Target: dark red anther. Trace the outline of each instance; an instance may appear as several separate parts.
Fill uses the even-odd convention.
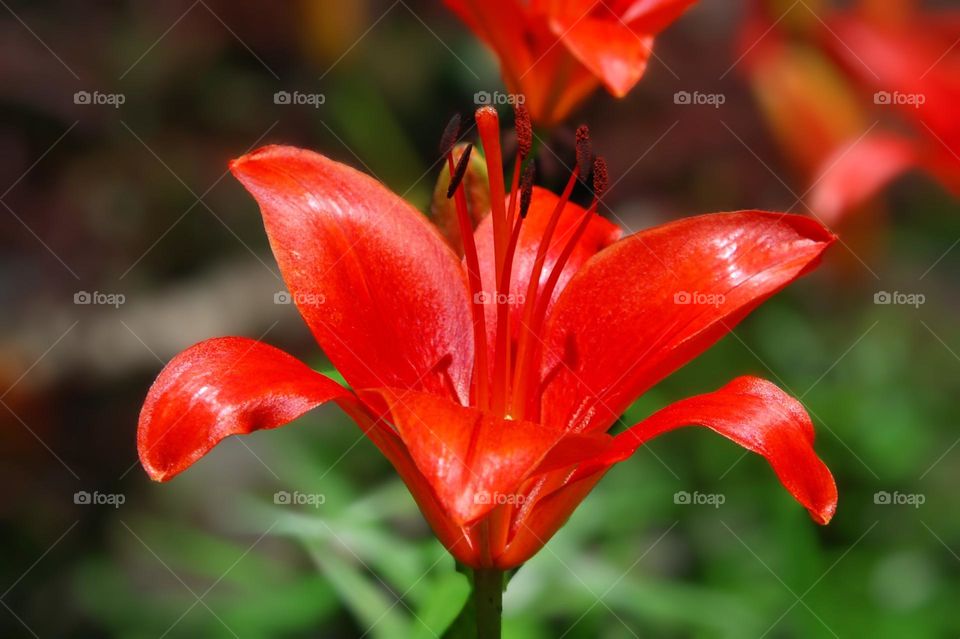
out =
[[[515,128],[519,154],[521,158],[525,158],[530,154],[533,144],[533,131],[531,119],[529,112],[523,104],[515,104]]]
[[[451,177],[447,192],[447,199],[452,198],[463,179],[468,167],[473,145],[471,142],[464,149],[456,165],[454,172]]]
[[[589,175],[592,164],[593,157],[590,139],[589,130],[586,125],[582,125],[576,129],[576,158],[579,175],[579,179],[585,182]]]
[[[531,162],[524,171],[521,182],[519,209],[519,214],[521,218],[525,218],[529,209],[532,199],[532,192],[534,184],[535,172],[534,164]]]
[[[593,187],[595,200],[599,201],[609,186],[609,177],[607,165],[605,158],[598,155],[594,161],[593,172]]]
[[[453,148],[459,135],[461,122],[461,117],[459,113],[455,113],[451,118],[446,126],[442,135],[439,150],[442,157],[447,156]]]

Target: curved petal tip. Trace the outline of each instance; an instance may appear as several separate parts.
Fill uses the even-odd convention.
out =
[[[169,480],[193,464],[226,437],[282,426],[322,403],[353,397],[351,393],[334,381],[321,375],[287,353],[254,340],[238,337],[207,339],[172,358],[149,390],[140,414],[137,436],[138,453],[142,465],[151,479],[162,482]]]

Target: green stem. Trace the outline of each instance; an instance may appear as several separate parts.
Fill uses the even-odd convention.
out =
[[[475,608],[476,620],[477,639],[500,639],[501,633],[502,599],[504,579],[504,573],[496,568],[481,569],[474,569],[473,578],[473,603]]]

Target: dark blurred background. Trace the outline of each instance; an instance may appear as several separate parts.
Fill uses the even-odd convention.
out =
[[[226,171],[227,160],[268,142],[306,146],[368,171],[425,211],[434,184],[437,139],[450,113],[471,111],[474,91],[501,88],[495,60],[440,3],[414,0],[337,2],[20,2],[0,1],[0,456],[0,486],[0,637],[434,637],[458,609],[466,588],[386,462],[336,408],[322,408],[282,430],[228,441],[171,485],[151,484],[137,463],[135,431],[141,400],[165,361],[197,340],[228,334],[252,336],[286,349],[321,369],[329,368],[292,306],[273,301],[283,288],[254,203]],[[717,347],[642,398],[626,418],[627,424],[678,398],[714,389],[741,373],[768,377],[801,398],[815,419],[820,453],[837,476],[841,504],[832,525],[818,529],[789,498],[763,461],[704,431],[691,429],[660,439],[612,472],[551,544],[517,574],[506,597],[505,634],[509,637],[943,637],[960,635],[960,521],[955,512],[960,471],[958,294],[960,219],[957,203],[928,179],[912,175],[894,184],[868,220],[869,241],[835,245],[822,268],[761,308]],[[805,213],[797,183],[762,120],[732,45],[741,20],[740,3],[703,0],[660,39],[648,74],[624,101],[598,92],[569,124],[588,122],[612,170],[608,207],[629,230],[700,212],[760,207]],[[555,185],[572,159],[572,127],[546,136],[540,155],[545,182]],[[726,96],[722,106],[674,104],[673,93],[694,88]],[[275,503],[277,492],[322,496],[301,506]],[[881,292],[912,294],[916,304],[875,304]],[[277,104],[276,92],[305,95],[300,104]],[[680,504],[683,491],[722,505]]]

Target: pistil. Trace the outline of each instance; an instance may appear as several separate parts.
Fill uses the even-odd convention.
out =
[[[512,359],[511,350],[511,292],[512,266],[523,217],[516,215],[516,208],[521,196],[519,190],[521,165],[532,147],[532,126],[526,109],[520,104],[515,111],[515,125],[517,136],[517,149],[508,203],[504,209],[503,172],[500,148],[498,115],[490,106],[478,109],[476,116],[481,139],[487,152],[488,177],[490,186],[492,219],[496,268],[494,281],[496,326],[493,370],[492,411],[503,416],[507,414]],[[496,223],[502,215],[502,224]]]

